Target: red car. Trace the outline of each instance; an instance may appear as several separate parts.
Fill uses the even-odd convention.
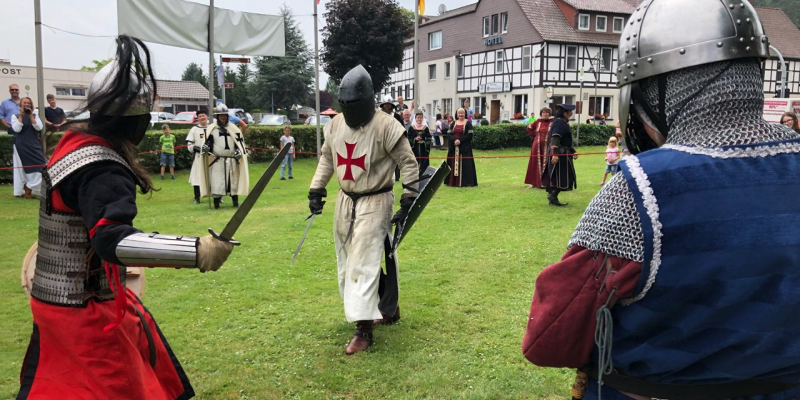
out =
[[[169,122],[173,123],[186,124],[195,124],[198,122],[197,117],[197,111],[188,111],[186,112],[180,112]]]

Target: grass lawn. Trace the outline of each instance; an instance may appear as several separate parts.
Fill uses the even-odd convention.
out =
[[[537,368],[525,360],[520,351],[535,279],[543,268],[559,259],[585,207],[598,190],[605,163],[601,154],[577,159],[578,190],[560,195],[568,208],[549,207],[543,190],[527,189],[523,183],[528,158],[477,159],[478,188],[441,188],[399,250],[402,319],[398,325],[377,327],[372,349],[352,357],[343,353],[355,327],[345,321],[337,284],[332,224],[337,185],[335,177],[328,187],[330,195],[323,215],[317,217],[295,265],[290,269],[290,260],[306,226],[308,185],[316,167],[316,160],[302,159],[294,164],[294,180],[280,181],[275,177],[236,236],[242,243],[218,273],[199,274],[196,270],[148,269],[145,300],[190,378],[199,399],[349,399],[372,398],[395,399],[568,399],[573,371]],[[31,331],[30,310],[19,283],[21,260],[37,236],[38,202],[13,198],[10,184],[0,186],[2,241],[0,260],[0,399],[14,398],[19,387],[18,376]],[[139,214],[134,224],[140,229],[172,234],[203,235],[210,226],[219,231],[234,212],[229,197],[221,210],[209,210],[207,204],[193,205],[187,170],[179,172],[177,181],[154,181],[162,190],[150,196],[138,196]],[[528,154],[527,148],[475,153],[502,156]],[[251,185],[261,175],[267,164],[251,165]],[[445,156],[445,151],[434,151],[432,156]],[[598,146],[581,151],[604,151]]]

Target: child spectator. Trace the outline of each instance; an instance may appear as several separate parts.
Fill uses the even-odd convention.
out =
[[[285,175],[286,168],[288,164],[288,179],[293,179],[293,172],[292,168],[295,157],[294,148],[295,139],[291,135],[291,127],[288,125],[286,125],[283,131],[284,135],[280,137],[281,145],[281,149],[285,146],[291,146],[290,150],[289,150],[281,164],[281,175],[280,180],[286,180]]]
[[[607,146],[605,159],[607,163],[603,179],[600,185],[602,186],[606,183],[606,179],[609,173],[613,176],[617,172],[618,168],[618,162],[620,159],[620,151],[618,147],[618,141],[615,136],[610,138]]]
[[[162,128],[163,136],[161,136],[159,140],[161,144],[161,156],[160,160],[161,170],[161,180],[165,179],[164,175],[166,166],[170,166],[171,180],[176,180],[174,170],[175,164],[174,149],[175,137],[171,135],[169,126],[163,123]]]

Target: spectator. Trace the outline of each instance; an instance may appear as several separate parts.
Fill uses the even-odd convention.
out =
[[[165,179],[165,170],[166,166],[170,166],[171,179],[174,180],[176,179],[174,171],[175,163],[174,147],[175,137],[171,135],[169,125],[163,123],[162,128],[163,135],[159,138],[161,145],[161,156],[160,160],[161,168],[161,180]]]
[[[530,113],[530,117],[526,118],[523,122],[524,125],[529,126],[534,123],[537,119],[535,112]]]
[[[471,99],[467,98],[464,100],[464,104],[463,107],[466,112],[466,117],[469,122],[473,121],[474,110],[470,107],[470,100]]]
[[[618,170],[618,163],[620,159],[620,150],[618,146],[617,138],[614,136],[609,139],[606,151],[606,157],[605,159],[607,163],[603,179],[600,185],[603,186],[605,185],[608,174],[615,175]]]
[[[409,127],[410,127],[412,123],[411,118],[411,112],[409,109],[405,109],[402,113],[404,127],[407,131]]]
[[[287,146],[291,146],[290,150],[289,150],[281,164],[281,175],[280,180],[286,180],[285,175],[286,168],[288,164],[288,179],[293,179],[293,172],[292,168],[293,164],[293,160],[296,158],[294,148],[295,139],[291,135],[291,126],[286,125],[283,130],[284,135],[280,138],[281,144],[281,148]]]
[[[408,140],[417,161],[420,178],[423,175],[430,163],[429,156],[430,156],[431,136],[430,131],[428,127],[423,124],[423,114],[422,110],[417,109],[415,113],[415,118],[414,123],[409,126],[406,132]]]
[[[401,117],[404,111],[409,109],[408,105],[404,104],[404,100],[402,96],[398,96],[397,99],[397,104],[395,108],[395,112],[401,115]]]
[[[66,119],[64,111],[59,107],[56,106],[56,97],[52,94],[48,94],[46,98],[49,105],[45,110],[45,124],[47,127],[47,131],[53,132],[59,130],[62,125],[64,124]]]
[[[13,116],[10,132],[13,136],[14,146],[22,168],[16,168],[14,172],[21,171],[14,174],[15,186],[23,187],[23,198],[28,199],[41,196],[40,189],[42,181],[41,169],[45,166],[46,161],[39,134],[43,128],[42,122],[34,112],[33,102],[29,96],[21,99],[20,104],[21,112]],[[22,180],[18,184],[17,179]]]
[[[798,118],[795,112],[787,112],[782,115],[781,122],[782,124],[800,134],[800,127],[798,124]]]
[[[451,169],[450,176],[445,182],[446,185],[457,187],[469,187],[478,185],[472,147],[473,128],[471,123],[466,118],[466,112],[462,107],[457,110],[458,120],[451,125],[447,161]]]
[[[441,114],[436,114],[435,130],[434,133],[433,137],[434,141],[434,145],[437,149],[441,147],[441,137],[443,129],[442,128],[443,123]]]
[[[242,134],[246,133],[246,131],[248,127],[247,123],[241,118],[235,115],[229,114],[229,118],[231,123],[235,125],[237,125],[241,128],[240,130]]]
[[[9,87],[10,98],[3,101],[0,105],[0,122],[7,131],[11,131],[10,130],[14,115],[19,114],[19,106],[20,100],[19,93],[19,86],[12,83]],[[20,162],[16,147],[12,144],[13,170],[14,180],[13,192],[15,197],[22,197],[25,192],[23,187],[24,177],[24,172],[21,168],[22,164]]]

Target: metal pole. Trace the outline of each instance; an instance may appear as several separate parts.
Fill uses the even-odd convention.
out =
[[[777,53],[779,57],[781,66],[781,92],[779,97],[783,97],[787,83],[787,76],[786,65],[783,57],[780,51],[774,46],[770,44],[770,49]]]
[[[222,59],[222,55],[220,55],[220,61],[219,68],[221,69],[222,73],[222,81],[220,82],[219,83],[221,87],[223,103],[227,105],[226,96],[226,92],[224,76],[225,71],[224,68]]]
[[[419,87],[419,70],[418,66],[419,58],[418,33],[420,16],[419,15],[419,0],[414,0],[415,4],[414,20],[414,44],[413,48],[414,66],[414,88],[412,92],[412,97],[415,107],[419,108],[421,99]],[[412,110],[412,114],[416,111]]]
[[[578,115],[578,121],[576,137],[576,145],[579,144],[580,129],[581,123],[581,115],[583,111],[583,102],[582,98],[583,83],[583,79],[581,79],[580,82],[579,96],[579,100],[581,103],[581,112],[577,113]]]
[[[319,52],[318,37],[317,0],[312,0],[314,4],[314,10],[313,14],[314,20],[314,31],[315,35],[314,39],[315,51],[315,86],[316,108],[316,151],[318,160],[321,156],[321,133],[320,122],[321,118],[320,109],[320,97],[319,74]]]
[[[214,70],[213,66],[214,62],[214,0],[210,0],[208,28],[209,69],[208,89],[209,93],[209,116],[213,118],[214,100]]]
[[[41,19],[40,0],[35,0],[34,4],[35,12],[35,30],[36,52],[36,67],[37,89],[37,101],[39,112],[39,119],[45,119],[45,101],[43,75],[42,37],[41,32]],[[42,142],[43,149],[47,150],[46,141],[46,129],[43,128],[40,139]]]

